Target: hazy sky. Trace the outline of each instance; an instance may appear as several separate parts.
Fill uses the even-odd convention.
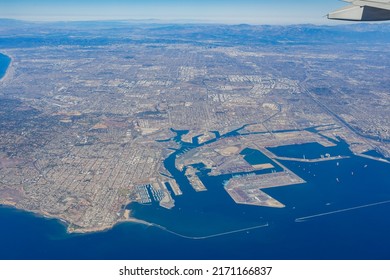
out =
[[[121,19],[149,19],[202,21],[228,23],[280,24],[299,23],[329,23],[324,17],[328,12],[344,5],[337,0],[0,0],[0,18],[11,18],[33,20],[62,20]]]

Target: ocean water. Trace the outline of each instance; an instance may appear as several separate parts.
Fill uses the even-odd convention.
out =
[[[352,154],[348,149],[348,144],[340,139],[340,142],[337,143],[337,146],[329,147],[325,147],[317,143],[308,143],[295,145],[291,145],[276,147],[268,148],[272,153],[278,156],[283,156],[291,158],[308,159],[317,159],[323,156],[328,155],[332,157],[339,156],[339,155],[348,156]]]
[[[133,204],[137,217],[146,219],[164,226],[171,230],[196,236],[211,232],[221,232],[229,227],[234,228],[266,221],[270,226],[204,239],[192,239],[181,237],[156,227],[128,223],[120,224],[105,232],[82,235],[67,235],[64,226],[56,220],[42,218],[22,211],[8,208],[0,208],[0,259],[390,259],[390,220],[388,216],[390,204],[383,204],[325,215],[297,222],[298,218],[381,202],[390,201],[390,169],[387,164],[363,158],[354,157],[341,161],[338,166],[334,161],[315,164],[290,162],[282,163],[309,182],[303,185],[275,188],[266,191],[286,205],[285,209],[268,209],[257,207],[242,207],[229,202],[230,197],[222,196],[223,192],[203,193],[186,193],[184,197],[199,196],[198,201],[211,201],[214,195],[222,195],[215,204],[205,203],[200,207],[194,203],[181,210],[168,211],[154,206],[144,206]],[[211,226],[213,230],[201,228]]]
[[[308,182],[304,184],[268,189],[264,191],[287,206],[282,209],[276,209],[235,204],[223,188],[224,182],[236,174],[216,176],[208,176],[208,169],[201,168],[199,176],[207,188],[207,192],[195,193],[185,176],[174,167],[174,156],[197,145],[185,145],[165,160],[164,164],[180,184],[184,196],[174,197],[177,206],[171,210],[163,209],[156,204],[144,205],[133,203],[128,206],[137,218],[154,223],[160,226],[150,226],[128,223],[117,224],[113,229],[103,232],[88,234],[67,234],[65,225],[57,220],[43,218],[27,212],[0,206],[0,259],[390,259],[390,220],[388,216],[390,209],[390,165],[351,154],[343,142],[332,148],[332,154],[351,156],[347,159],[314,163],[304,162],[284,161],[280,162]],[[286,157],[302,157],[303,154],[314,157],[327,151],[318,146],[309,144],[281,147],[277,148],[278,155]],[[253,150],[245,150],[247,160],[254,163],[261,163],[269,159]],[[217,138],[237,135],[238,130],[225,135],[216,134]],[[176,141],[181,142],[180,137],[186,131],[177,131]],[[264,170],[258,172],[269,172],[273,170]]]
[[[6,73],[8,67],[11,61],[11,59],[7,56],[0,53],[0,79],[3,78],[3,77]]]

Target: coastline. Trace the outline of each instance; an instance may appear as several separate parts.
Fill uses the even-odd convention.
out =
[[[18,208],[12,203],[2,201],[4,202],[0,202],[0,208],[6,208],[11,209],[33,215],[33,216],[49,220],[55,220],[61,224],[66,228],[66,234],[71,235],[82,235],[98,233],[106,232],[112,229],[116,226],[121,224],[130,223],[142,225],[149,227],[154,227],[171,234],[185,239],[196,240],[201,240],[223,236],[232,234],[237,233],[246,232],[252,230],[256,230],[262,228],[268,227],[270,223],[261,224],[256,226],[224,232],[222,232],[204,236],[190,236],[184,235],[157,224],[138,219],[133,217],[123,218],[119,220],[114,224],[100,227],[90,228],[79,228],[72,230],[71,224],[62,218],[53,216],[47,213],[30,211]]]
[[[9,64],[8,64],[5,72],[3,76],[1,77],[0,78],[0,83],[3,83],[8,77],[9,79],[10,72],[12,71],[9,71],[13,68],[13,64],[14,60],[12,56],[5,52],[1,51],[0,50],[0,54],[1,54],[8,57],[10,60]]]
[[[157,225],[145,221],[130,217],[125,219],[120,219],[115,223],[111,225],[104,226],[91,228],[79,228],[72,230],[71,228],[71,224],[63,218],[52,215],[46,212],[42,212],[30,211],[25,209],[21,209],[16,207],[16,203],[5,201],[0,201],[0,208],[7,208],[33,215],[33,216],[49,220],[55,220],[62,224],[66,229],[66,234],[91,234],[100,232],[104,232],[110,230],[117,225],[124,223],[130,223],[141,224],[147,226],[155,226]]]
[[[62,219],[60,219],[62,222],[66,224],[67,228],[66,232],[68,233],[66,234],[91,234],[108,231],[112,229],[119,224],[130,223],[138,224],[148,226],[154,226],[154,224],[141,220],[134,218],[128,218],[130,219],[125,219],[119,220],[115,223],[111,225],[99,227],[91,228],[80,228],[72,230],[69,223]],[[59,218],[55,218],[53,219],[57,219]]]

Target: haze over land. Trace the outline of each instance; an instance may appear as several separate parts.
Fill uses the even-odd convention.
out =
[[[38,21],[99,20],[119,20],[134,19],[138,20],[155,19],[166,21],[223,23],[236,24],[242,23],[261,24],[294,24],[301,23],[330,24],[323,15],[343,5],[337,1],[319,0],[315,1],[301,0],[292,1],[284,0],[275,1],[261,0],[196,0],[188,0],[184,1],[178,0],[134,0],[130,1],[122,0],[113,0],[109,1],[101,0],[58,0],[54,1],[40,0],[35,1],[19,0],[8,1],[2,0],[0,4],[0,18],[8,18]]]

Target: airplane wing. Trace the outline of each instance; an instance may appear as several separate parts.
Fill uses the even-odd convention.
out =
[[[339,20],[356,21],[381,21],[390,20],[390,0],[363,0],[359,1],[351,0],[344,0],[344,2],[348,2],[352,5],[347,6],[328,14],[329,19]]]

